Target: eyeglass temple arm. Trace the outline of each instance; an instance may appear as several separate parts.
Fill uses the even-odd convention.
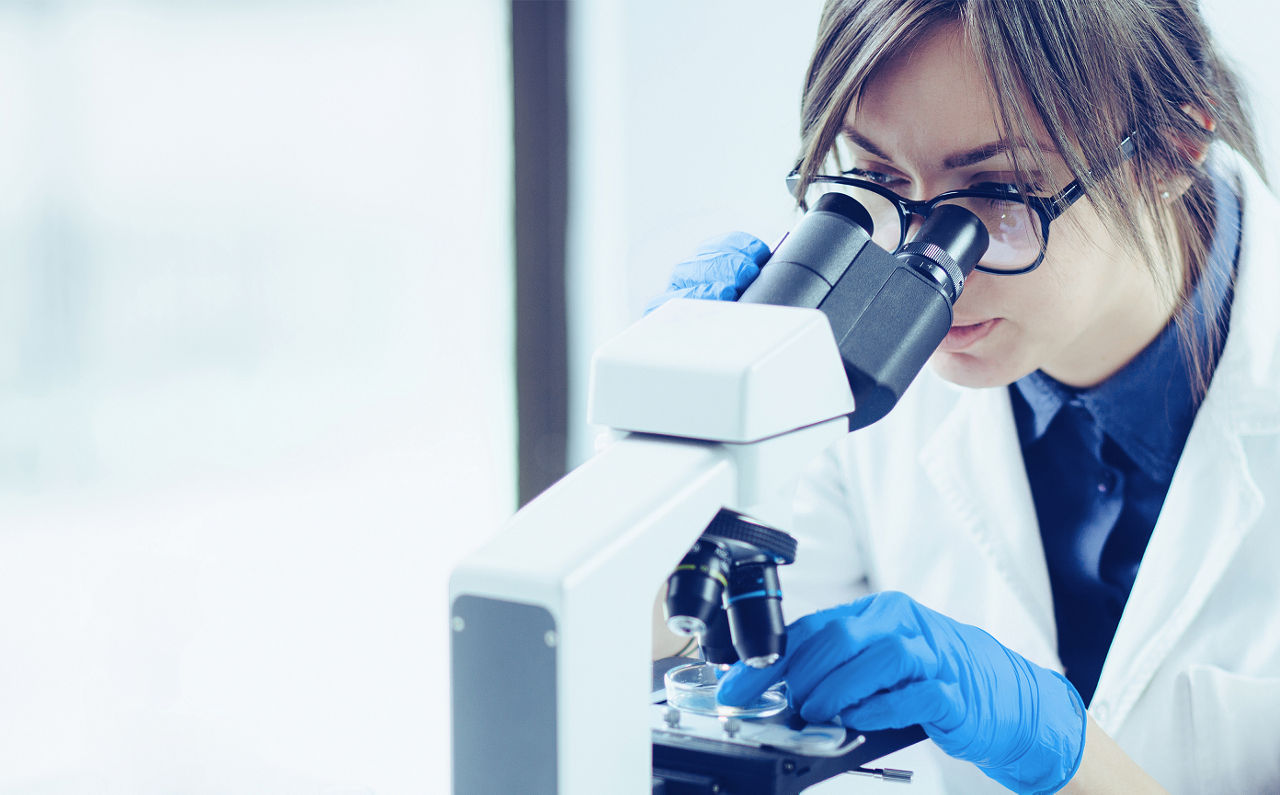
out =
[[[1060,213],[1080,199],[1086,193],[1079,180],[1074,180],[1057,195],[1053,199],[1053,207],[1056,212]],[[1117,148],[1121,163],[1128,161],[1136,154],[1136,146],[1135,139],[1138,133],[1135,129],[1121,141]],[[1100,172],[1099,176],[1105,173],[1107,169]],[[1086,174],[1093,176],[1092,170]]]

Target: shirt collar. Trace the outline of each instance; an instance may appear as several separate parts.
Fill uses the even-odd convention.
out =
[[[1132,361],[1101,384],[1081,391],[1063,384],[1038,370],[1014,383],[1028,409],[1018,427],[1024,445],[1040,440],[1061,408],[1071,402],[1085,407],[1101,428],[1141,469],[1167,482],[1172,476],[1199,404],[1193,369],[1179,340],[1178,322],[1174,319]],[[1204,274],[1181,315],[1199,349],[1212,351],[1208,364],[1215,365],[1226,336],[1231,300],[1231,286],[1240,243],[1240,200],[1234,187],[1215,168],[1211,172],[1215,210],[1215,230]]]

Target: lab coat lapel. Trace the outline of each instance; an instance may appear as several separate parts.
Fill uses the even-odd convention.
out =
[[[1214,590],[1244,537],[1253,527],[1262,510],[1263,496],[1251,476],[1240,438],[1223,425],[1220,418],[1202,406],[1203,423],[1198,418],[1166,498],[1107,657],[1090,710],[1105,732],[1115,732]]]
[[[963,526],[1009,588],[1011,595],[1024,609],[1029,625],[997,625],[1015,613],[1003,605],[993,605],[989,613],[993,625],[983,628],[1011,643],[1016,637],[1020,652],[1043,664],[1058,667],[1052,594],[1033,502],[1006,388],[966,390],[955,408],[922,449],[919,462],[957,523]]]
[[[1269,221],[1280,212],[1275,200],[1248,166],[1237,160],[1244,200],[1244,230],[1230,332],[1212,383],[1199,410],[1147,548],[1106,661],[1090,708],[1103,730],[1114,733],[1212,593],[1244,538],[1253,530],[1264,504],[1263,495],[1252,475],[1245,441],[1248,437],[1280,434],[1280,333],[1273,304],[1280,291],[1280,239]]]

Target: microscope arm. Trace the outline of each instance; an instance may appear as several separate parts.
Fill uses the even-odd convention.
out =
[[[657,588],[717,512],[725,506],[772,522],[782,511],[805,464],[847,432],[852,400],[828,322],[816,309],[681,301],[657,311],[603,348],[595,360],[592,419],[629,432],[518,511],[505,527],[455,570],[450,583],[452,608],[453,792],[473,794],[522,792],[642,794],[650,792],[650,613]],[[691,439],[684,423],[698,412],[712,439]]]

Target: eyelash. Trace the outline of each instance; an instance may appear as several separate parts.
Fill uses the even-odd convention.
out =
[[[864,180],[887,187],[891,187],[892,185],[907,182],[904,179],[883,173],[864,169],[853,168],[843,172],[847,176]]]
[[[905,183],[905,179],[880,172],[864,169],[853,168],[843,172],[847,176],[865,180],[891,189],[894,185]],[[972,190],[988,190],[1011,193],[1017,195],[1023,195],[1023,191],[1019,190],[1017,186],[1011,183],[1004,183],[989,181],[982,181],[968,187]],[[1039,194],[1043,189],[1037,184],[1029,184],[1026,188],[1026,192],[1033,194]]]
[[[1021,191],[1014,184],[988,181],[983,181],[970,186],[973,190],[990,190],[1020,195]]]

